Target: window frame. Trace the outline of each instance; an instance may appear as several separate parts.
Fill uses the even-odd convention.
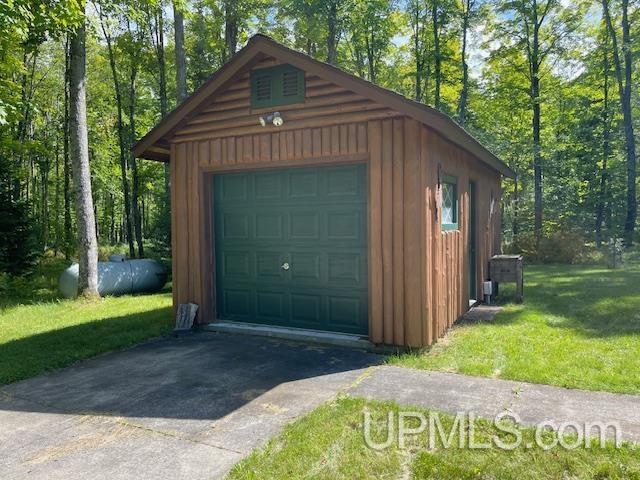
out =
[[[441,210],[441,219],[440,224],[443,231],[459,230],[459,197],[458,178],[454,176],[446,174],[442,174],[440,184],[442,201]],[[445,222],[443,214],[445,197],[444,199],[444,184],[450,185],[453,189],[453,202],[452,209],[454,222]]]
[[[282,65],[252,70],[250,74],[250,105],[252,109],[259,109],[304,102],[305,96],[305,72],[289,64]],[[259,100],[257,97],[257,75],[270,74],[271,81],[270,88],[270,98],[266,100]],[[298,89],[298,94],[294,96],[284,96],[283,92],[284,82],[284,75],[289,72],[293,72],[297,75]]]

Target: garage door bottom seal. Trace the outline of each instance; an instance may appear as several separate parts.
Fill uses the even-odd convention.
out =
[[[223,333],[242,334],[269,337],[309,343],[338,346],[372,351],[376,350],[376,346],[365,338],[359,335],[303,329],[240,322],[224,321],[212,323],[203,326],[203,330]]]

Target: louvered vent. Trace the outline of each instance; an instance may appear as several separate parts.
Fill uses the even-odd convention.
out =
[[[254,108],[263,108],[286,104],[298,103],[304,101],[305,91],[304,72],[290,65],[278,65],[280,66],[255,70],[251,74],[251,106]]]
[[[259,102],[267,102],[271,100],[272,94],[272,75],[268,73],[262,73],[255,76],[255,93],[254,98]]]
[[[283,71],[282,89],[282,93],[283,97],[295,97],[299,96],[300,82],[299,80],[300,76],[297,71]]]

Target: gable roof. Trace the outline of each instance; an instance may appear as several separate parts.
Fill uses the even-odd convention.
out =
[[[446,114],[426,105],[409,99],[399,94],[347,73],[332,65],[314,59],[303,53],[290,49],[263,35],[259,34],[252,37],[249,42],[187,99],[172,111],[133,146],[133,156],[162,161],[169,161],[169,146],[165,137],[185,124],[207,106],[212,95],[228,86],[237,74],[249,69],[261,59],[267,56],[295,66],[308,73],[316,75],[410,117],[426,125],[502,174],[510,178],[515,178],[515,172]]]

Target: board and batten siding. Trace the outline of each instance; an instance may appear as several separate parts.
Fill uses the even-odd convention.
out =
[[[191,301],[199,305],[198,322],[208,323],[216,320],[212,216],[212,176],[217,172],[300,166],[358,163],[367,163],[369,189],[368,200],[369,338],[372,342],[417,347],[432,344],[468,307],[468,180],[476,181],[478,287],[487,276],[488,258],[499,250],[499,217],[500,175],[430,129],[414,120],[314,76],[307,75],[305,103],[251,111],[249,104],[249,77],[246,73],[179,129],[171,140],[173,283],[174,306]],[[436,204],[437,178],[439,164],[441,172],[458,177],[460,230],[441,232]],[[261,127],[257,121],[258,115],[278,109],[286,120],[282,127]],[[268,59],[258,66],[274,65]],[[490,215],[491,197],[495,211]]]

